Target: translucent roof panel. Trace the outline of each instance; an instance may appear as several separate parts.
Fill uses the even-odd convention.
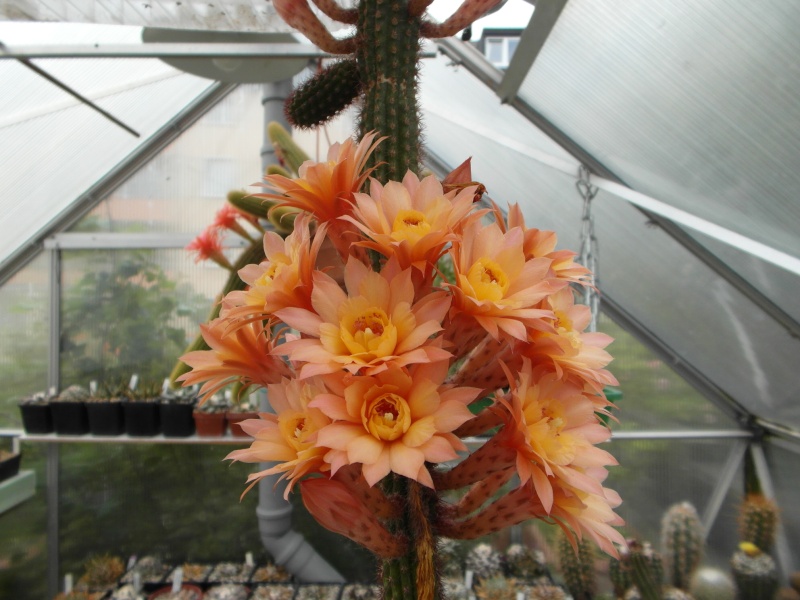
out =
[[[573,0],[568,2],[520,89],[518,95],[635,189],[796,257],[800,255],[800,205],[796,200],[800,172],[797,168],[800,140],[796,134],[800,121],[800,79],[797,75],[797,57],[800,53],[800,14],[791,3],[715,2],[620,3],[607,0]]]
[[[651,226],[647,217],[627,202],[602,190],[593,202],[599,246],[599,284],[607,301],[619,306],[664,346],[676,363],[688,365],[705,376],[713,388],[758,416],[794,426],[800,425],[800,415],[795,402],[799,390],[794,357],[800,352],[800,342],[665,232]],[[582,200],[575,187],[576,177],[548,166],[536,147],[541,133],[529,123],[515,122],[513,135],[521,142],[511,146],[493,135],[502,128],[506,116],[500,108],[483,113],[475,128],[468,119],[473,92],[469,78],[462,78],[460,86],[448,83],[440,85],[441,77],[427,78],[427,69],[423,77],[423,107],[426,117],[427,145],[445,160],[455,165],[468,155],[473,155],[473,176],[487,185],[490,195],[502,205],[508,202],[520,202],[529,226],[556,230],[562,247],[578,249]],[[463,124],[439,117],[436,110],[427,112],[428,95],[444,105],[467,106]],[[470,103],[462,103],[461,98],[470,98]]]
[[[157,60],[143,59],[120,61],[105,59],[64,60],[35,60],[37,65],[87,97],[141,135],[136,137],[16,61],[0,61],[0,85],[5,91],[0,100],[0,157],[3,167],[0,177],[0,187],[4,192],[0,202],[0,213],[7,222],[14,222],[0,241],[0,264],[45,229],[83,193],[169,121],[182,109],[210,86],[212,82],[179,72]],[[8,39],[10,44],[20,25],[0,24],[0,39]],[[94,28],[85,29],[83,41],[109,36],[107,31],[94,38]],[[119,39],[130,41],[131,30],[116,28]],[[74,25],[61,35],[76,43]]]

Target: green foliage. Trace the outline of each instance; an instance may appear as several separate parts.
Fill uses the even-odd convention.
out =
[[[689,502],[682,502],[669,507],[662,520],[661,538],[663,551],[667,560],[668,572],[667,581],[673,586],[684,590],[688,589],[692,575],[702,560],[704,543],[703,528],[696,510]]]
[[[121,380],[137,372],[142,379],[159,380],[165,378],[164,366],[173,363],[184,346],[186,334],[183,328],[171,325],[177,316],[176,284],[153,262],[151,253],[136,250],[120,256],[112,255],[109,265],[106,254],[78,252],[71,260],[83,262],[84,275],[72,285],[65,285],[62,320],[62,381],[66,384]]]

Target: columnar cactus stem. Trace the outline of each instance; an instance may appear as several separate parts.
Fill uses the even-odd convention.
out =
[[[420,139],[420,118],[417,102],[417,79],[419,55],[420,17],[409,16],[407,0],[362,0],[359,4],[357,58],[364,95],[360,126],[362,136],[371,130],[388,137],[387,143],[380,145],[372,155],[371,163],[380,165],[372,175],[384,184],[388,179],[401,181],[408,168],[416,173],[419,169]]]
[[[662,544],[668,566],[668,584],[683,590],[688,590],[692,575],[701,562],[704,544],[704,538],[702,524],[694,507],[688,501],[671,506],[662,519]]]

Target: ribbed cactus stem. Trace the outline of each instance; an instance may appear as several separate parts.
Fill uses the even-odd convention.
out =
[[[661,600],[663,576],[663,565],[661,557],[648,544],[635,544],[631,547],[628,557],[630,564],[632,581],[636,585],[643,600]]]
[[[293,139],[291,135],[283,126],[276,122],[270,122],[267,127],[267,131],[268,135],[277,155],[288,169],[296,174],[303,162],[309,160],[308,156],[297,144]]]
[[[737,597],[741,600],[774,600],[779,584],[775,562],[769,555],[759,552],[746,552],[741,550],[735,553],[731,562],[732,571],[737,591]]]
[[[692,575],[699,565],[702,559],[704,542],[703,527],[695,508],[689,502],[683,502],[669,507],[662,520],[662,546],[668,567],[667,582],[677,588],[688,591]]]
[[[340,61],[326,68],[318,73],[312,78],[296,89],[286,102],[286,116],[292,125],[301,128],[314,128],[328,121],[349,106],[358,95],[360,91],[360,81],[357,63],[349,59]]]
[[[751,543],[758,547],[762,552],[769,553],[774,545],[779,516],[778,506],[771,500],[760,494],[749,494],[741,506],[739,517],[739,533],[741,541]]]
[[[591,600],[596,592],[596,587],[594,561],[594,551],[590,541],[586,539],[578,541],[577,553],[573,547],[566,535],[560,535],[558,544],[559,558],[562,574],[567,587],[574,600]]]
[[[358,10],[358,44],[357,57],[364,98],[360,122],[361,136],[370,131],[376,131],[382,136],[388,136],[386,143],[381,144],[371,156],[371,165],[380,165],[372,175],[380,181],[401,180],[408,169],[418,173],[420,146],[420,119],[417,101],[417,76],[418,70],[420,17],[409,16],[407,0],[361,0]]]

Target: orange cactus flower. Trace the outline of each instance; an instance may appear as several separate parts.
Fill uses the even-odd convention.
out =
[[[471,222],[465,229],[459,241],[455,243],[451,253],[456,271],[456,284],[451,286],[454,296],[454,307],[459,311],[469,314],[494,338],[498,339],[501,331],[509,336],[525,341],[527,337],[527,328],[535,325],[536,320],[553,317],[551,311],[535,308],[537,303],[568,284],[548,276],[552,260],[545,258],[526,259],[523,248],[524,236],[522,229],[517,227],[505,232],[496,224],[482,225],[478,222]]]
[[[561,379],[577,379],[587,384],[598,395],[606,385],[619,385],[614,376],[605,368],[613,358],[605,349],[614,339],[603,333],[582,331],[588,326],[590,319],[590,310],[587,306],[575,304],[572,289],[565,288],[547,298],[543,304],[552,310],[555,317],[551,329],[530,332],[529,343],[520,346],[520,353],[530,359],[535,366],[548,365]]]
[[[250,286],[246,290],[230,292],[223,300],[223,315],[234,317],[252,315],[270,315],[281,308],[292,306],[310,308],[310,301],[312,285],[312,275],[319,251],[325,238],[326,225],[320,225],[312,238],[310,231],[310,216],[302,214],[297,217],[293,231],[285,240],[273,232],[265,232],[263,242],[265,253],[265,260],[258,264],[247,265],[238,272],[241,279]]]
[[[586,283],[590,276],[589,270],[574,261],[576,253],[569,250],[556,250],[557,236],[555,232],[551,231],[526,228],[524,217],[518,204],[512,204],[509,208],[505,221],[499,207],[493,205],[496,221],[504,232],[515,227],[520,227],[524,233],[524,253],[527,258],[538,258],[542,257],[551,259],[551,269],[554,277],[577,283]]]
[[[434,292],[413,303],[415,293],[410,270],[399,271],[393,262],[388,263],[381,273],[376,273],[351,256],[345,268],[346,293],[330,276],[318,271],[314,273],[314,287],[311,299],[313,311],[295,307],[281,309],[275,313],[278,318],[308,337],[289,341],[277,347],[274,351],[302,364],[300,378],[321,374],[333,373],[343,368],[353,373],[375,374],[393,364],[401,366],[450,358],[450,354],[441,348],[438,341],[430,338],[442,330],[442,321],[449,308],[450,299],[442,292]]]
[[[200,327],[202,336],[211,350],[188,352],[179,359],[190,366],[192,370],[178,378],[185,387],[204,382],[200,390],[200,396],[204,399],[231,383],[240,381],[246,386],[263,386],[280,381],[282,377],[291,375],[289,368],[280,358],[272,354],[274,340],[270,336],[270,331],[258,320],[231,331],[229,321],[224,318],[218,318]]]
[[[214,225],[207,228],[186,246],[186,250],[196,252],[195,262],[199,262],[202,260],[212,260],[224,268],[232,271],[233,267],[222,252],[222,243],[218,229]]]
[[[432,488],[433,482],[425,463],[439,463],[455,459],[458,451],[467,450],[460,439],[451,432],[473,417],[467,406],[478,394],[475,388],[460,388],[442,385],[448,370],[448,360],[434,363],[418,364],[407,370],[394,366],[373,376],[355,376],[343,381],[344,387],[336,393],[319,395],[310,405],[323,411],[333,422],[320,430],[318,440],[321,445],[332,448],[326,457],[334,473],[345,465],[361,463],[363,477],[371,487],[392,471]]]
[[[441,184],[432,175],[421,180],[409,170],[402,183],[389,181],[385,186],[374,180],[370,183],[370,194],[355,194],[353,216],[342,217],[357,226],[370,240],[359,244],[374,250],[387,257],[396,256],[401,268],[415,267],[422,272],[430,271],[439,258],[446,244],[455,239],[454,231],[461,221],[471,211],[475,186],[445,194]]]
[[[522,486],[531,480],[546,512],[550,513],[554,500],[554,479],[586,493],[603,495],[600,483],[605,475],[604,466],[618,464],[610,453],[593,446],[610,438],[610,430],[598,422],[593,401],[584,395],[581,387],[565,382],[552,373],[532,371],[530,360],[525,360],[516,382],[509,372],[511,387],[509,396],[497,398],[507,409],[507,425],[500,435],[503,443],[517,450],[516,466]],[[600,480],[595,476],[599,473],[603,474]]]
[[[353,194],[359,190],[371,172],[365,168],[369,156],[383,138],[376,140],[377,134],[373,132],[367,134],[357,145],[351,140],[332,145],[329,149],[326,162],[306,161],[299,169],[299,178],[291,179],[281,175],[267,175],[262,185],[271,191],[267,193],[253,195],[279,202],[277,206],[290,206],[311,213],[321,222],[331,221],[350,212],[350,203]]]
[[[249,476],[246,492],[262,478],[282,472],[280,480],[287,479],[289,483],[283,496],[287,497],[296,483],[307,474],[328,472],[331,467],[323,460],[328,448],[317,444],[317,433],[321,428],[330,423],[330,419],[320,410],[308,406],[314,397],[327,391],[322,381],[313,379],[302,381],[285,379],[278,383],[267,386],[269,401],[274,413],[259,413],[259,419],[249,419],[241,422],[241,428],[255,439],[249,448],[236,450],[227,455],[226,459],[250,463],[273,462],[278,464]]]
[[[232,231],[249,241],[254,241],[250,235],[239,222],[239,219],[244,218],[242,213],[230,204],[226,204],[216,212],[212,227],[219,229],[224,229]]]

